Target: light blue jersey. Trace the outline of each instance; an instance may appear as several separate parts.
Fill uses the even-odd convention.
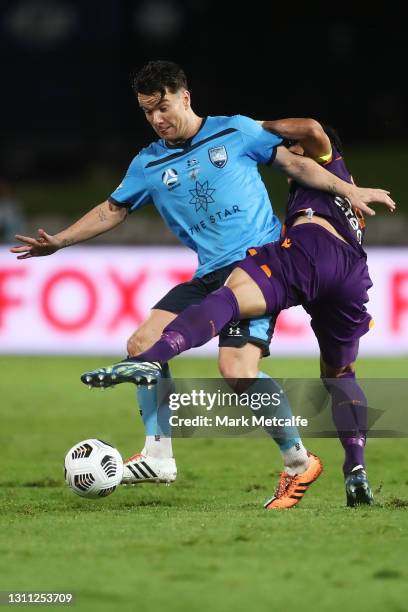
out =
[[[277,146],[283,141],[280,137],[263,129],[259,123],[244,116],[237,115],[230,117],[207,117],[194,137],[182,144],[171,145],[162,140],[156,141],[140,152],[133,160],[123,181],[110,197],[110,201],[119,206],[126,206],[131,213],[152,201],[171,231],[187,246],[197,253],[199,265],[195,276],[203,275],[244,258],[249,246],[260,245],[279,239],[280,223],[274,214],[268,194],[257,167],[258,163],[268,164],[274,160]]]

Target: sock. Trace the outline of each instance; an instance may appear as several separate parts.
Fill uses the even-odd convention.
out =
[[[365,444],[366,440],[364,436],[352,437],[348,437],[342,436],[340,439],[345,452],[345,460],[343,466],[343,470],[344,476],[350,473],[355,467],[359,465],[365,468]]]
[[[166,362],[174,356],[191,348],[203,345],[217,335],[227,322],[231,320],[239,320],[239,308],[234,293],[226,286],[221,288],[207,296],[201,304],[189,306],[175,319],[166,327],[159,341],[146,351],[137,356],[136,360]]]
[[[171,427],[169,422],[172,412],[169,407],[169,395],[175,391],[174,381],[172,378],[169,365],[166,363],[162,365],[162,376],[159,385],[155,385],[157,402],[157,429],[156,434],[166,438],[171,438]]]
[[[137,386],[136,395],[140,413],[143,421],[146,435],[157,435],[157,403],[156,386],[148,390],[146,386]]]
[[[352,469],[358,465],[365,467],[365,455],[364,453],[368,426],[367,407],[367,400],[364,393],[356,380],[354,373],[348,372],[335,379],[325,379],[324,383],[332,398],[332,414],[339,438],[345,451],[345,460],[343,466],[344,475],[347,475]]]
[[[159,436],[155,436],[147,435],[145,443],[145,455],[148,456],[160,459],[165,459],[173,457],[172,445],[172,441],[170,437]]]
[[[309,465],[309,459],[306,448],[303,445],[302,441],[297,442],[290,447],[284,450],[281,449],[282,454],[284,463],[284,471],[291,475],[291,476],[305,472]]]
[[[279,447],[283,459],[284,469],[289,475],[293,475],[304,472],[307,469],[309,462],[307,451],[304,447],[296,427],[286,426],[271,428],[265,427],[265,431],[272,437]],[[280,403],[277,407],[272,405],[266,407],[262,407],[254,412],[258,415],[267,417],[288,418],[292,418],[292,411],[286,394],[282,394],[280,385],[270,377],[263,372],[259,372],[257,381],[252,384],[247,391],[249,393],[267,393],[271,396],[275,393],[279,393],[280,399]]]
[[[137,389],[137,396],[141,415],[144,423],[146,439],[142,454],[162,458],[173,457],[171,434],[171,428],[169,424],[170,410],[168,404],[168,396],[174,388],[174,384],[170,372],[168,363],[162,365],[163,371],[162,375],[163,379],[168,379],[168,387],[162,384],[155,385],[149,389],[145,386],[139,386]]]

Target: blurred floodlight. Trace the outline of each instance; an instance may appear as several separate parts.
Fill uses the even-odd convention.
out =
[[[163,42],[176,36],[181,28],[183,19],[183,15],[179,6],[176,2],[163,0],[144,0],[134,13],[134,25],[139,35],[153,40],[159,42]]]
[[[6,28],[18,42],[25,44],[36,46],[51,46],[63,41],[70,36],[72,31],[78,22],[78,16],[74,7],[61,0],[21,0],[11,7],[5,19],[5,24]]]

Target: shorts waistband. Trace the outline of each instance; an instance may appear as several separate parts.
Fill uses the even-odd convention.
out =
[[[293,225],[287,230],[286,237],[290,236],[294,232],[298,233],[300,231],[304,231],[307,227],[309,232],[314,231],[325,237],[330,240],[335,241],[335,243],[341,245],[347,249],[352,249],[353,252],[355,252],[355,248],[348,242],[338,237],[332,233],[327,229],[320,224],[311,222],[312,223],[302,224],[294,226]],[[305,215],[298,215],[301,216],[307,216]]]
[[[241,260],[238,260],[231,263],[221,267],[213,270],[201,276],[199,276],[193,277],[197,280],[211,280],[221,274],[225,272],[232,271],[239,264]]]

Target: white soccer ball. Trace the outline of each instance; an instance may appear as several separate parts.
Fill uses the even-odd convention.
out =
[[[89,498],[94,498],[105,497],[113,493],[122,480],[123,472],[123,460],[118,450],[104,441],[96,439],[88,439],[74,445],[67,453],[65,459],[65,480],[72,490],[78,495]]]

